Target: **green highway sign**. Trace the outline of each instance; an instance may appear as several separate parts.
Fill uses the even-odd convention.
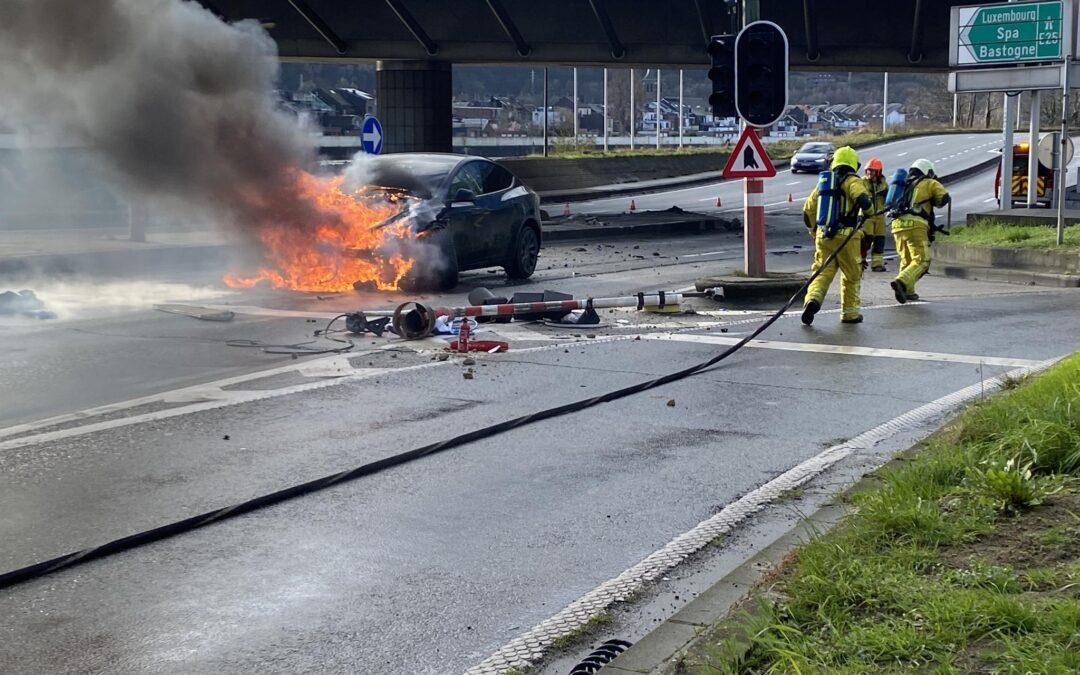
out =
[[[1023,2],[977,6],[953,7],[951,42],[951,65],[1002,64],[1058,60],[1062,58],[1065,37],[1062,0]]]

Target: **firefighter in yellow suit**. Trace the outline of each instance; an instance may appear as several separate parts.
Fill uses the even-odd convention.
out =
[[[899,303],[920,299],[915,290],[916,283],[929,269],[934,229],[934,208],[947,205],[951,198],[942,184],[936,179],[933,164],[927,159],[919,159],[912,163],[898,206],[894,210],[895,214],[891,226],[900,261],[900,269],[894,281],[890,284]]]
[[[829,287],[838,269],[841,274],[841,322],[846,323],[860,323],[864,320],[860,312],[860,288],[862,269],[860,261],[861,231],[851,232],[859,227],[858,218],[860,211],[870,212],[874,208],[865,183],[858,175],[859,163],[856,150],[846,146],[836,150],[831,167],[836,177],[838,196],[839,229],[832,237],[817,226],[817,216],[819,196],[816,186],[804,203],[803,210],[804,222],[815,242],[815,250],[812,271],[822,271],[806,291],[802,323],[811,325],[815,315],[820,309]],[[837,255],[828,266],[823,268],[824,261],[839,249]]]
[[[872,210],[864,215],[864,231],[861,248],[862,266],[864,270],[868,268],[867,253],[871,254],[869,265],[871,272],[885,272],[884,254],[886,221],[885,212],[885,204],[888,187],[888,183],[884,177],[884,167],[880,159],[875,157],[869,160],[866,167],[864,181],[871,196],[873,204]]]

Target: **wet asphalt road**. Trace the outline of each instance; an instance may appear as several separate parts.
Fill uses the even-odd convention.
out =
[[[929,303],[896,307],[882,275],[868,275],[865,286],[867,324],[846,327],[824,312],[812,329],[784,317],[764,338],[801,344],[878,348],[871,356],[772,349],[745,350],[710,372],[598,408],[521,429],[186,535],[0,591],[0,672],[291,672],[458,673],[740,496],[829,445],[1007,368],[978,362],[981,358],[1050,359],[1077,349],[1080,292],[926,278],[919,290]],[[97,317],[78,313],[57,324],[4,326],[0,346],[17,356],[0,365],[5,387],[0,426],[236,376],[241,380],[111,415],[113,427],[38,441],[0,436],[0,569],[8,569],[213,508],[540,408],[594,395],[706,359],[721,346],[679,341],[589,339],[583,332],[511,329],[511,353],[478,357],[474,380],[463,379],[464,365],[366,343],[351,361],[292,359],[224,346],[227,338],[296,341],[317,325],[279,311],[305,311],[318,318],[353,307],[392,306],[397,298],[352,295],[320,300],[308,295],[255,292],[215,297],[214,272],[167,274],[169,281],[202,291],[199,302],[253,305],[263,311],[220,325],[118,304]],[[742,257],[738,235],[717,234],[624,242],[579,242],[547,248],[537,278],[524,286],[598,295],[683,286]],[[638,316],[596,335],[686,332],[735,338],[751,328],[734,314],[709,317]],[[773,269],[805,268],[808,252],[798,218],[777,214],[770,224]],[[462,298],[471,286],[503,284],[501,275],[479,271],[443,300]],[[229,404],[171,417],[154,416],[171,406],[199,405],[229,394]],[[939,361],[923,361],[910,351],[959,355]],[[259,380],[241,377],[275,367],[288,371]],[[323,379],[329,367],[348,370],[352,379]],[[731,322],[693,330],[689,323],[706,320]]]
[[[1002,370],[1002,366],[750,349],[706,374],[577,415],[538,424],[187,535],[0,592],[0,610],[5,614],[0,669],[13,672],[286,671],[433,673],[458,672],[737,497],[828,445]],[[435,438],[648,378],[712,355],[716,346],[678,342],[585,342],[484,358],[474,380],[464,380],[460,363],[427,361],[362,381],[0,451],[3,566],[10,568],[413,447]],[[1030,359],[1055,357],[1074,349],[1080,318],[1080,293],[928,279],[922,292],[935,302],[894,308],[876,283],[866,325],[848,328],[824,313],[813,330],[785,318],[768,337],[775,340]],[[733,323],[727,337],[747,328]]]

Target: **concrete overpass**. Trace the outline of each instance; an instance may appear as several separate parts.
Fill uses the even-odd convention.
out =
[[[710,34],[729,32],[743,10],[748,20],[767,19],[781,25],[790,39],[791,66],[797,69],[883,71],[947,71],[949,8],[966,0],[854,0],[843,2],[820,0],[544,0],[350,0],[198,0],[225,20],[258,19],[277,42],[282,60],[297,61],[378,62],[378,98],[388,151],[450,150],[451,63],[698,67],[706,64],[705,45]]]

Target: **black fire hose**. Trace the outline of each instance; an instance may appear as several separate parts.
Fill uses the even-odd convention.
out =
[[[785,304],[752,332],[719,354],[703,362],[652,380],[632,385],[591,398],[580,400],[508,420],[365,464],[354,468],[299,484],[241,502],[130,535],[99,545],[29,565],[0,574],[0,589],[47,575],[62,569],[154,542],[330,487],[475,441],[493,436],[536,422],[583,410],[604,403],[613,401],[683,379],[717,364],[732,355],[767,329],[787,311],[820,273],[834,261],[836,257],[860,228],[861,224],[852,229],[841,246],[836,249]]]

